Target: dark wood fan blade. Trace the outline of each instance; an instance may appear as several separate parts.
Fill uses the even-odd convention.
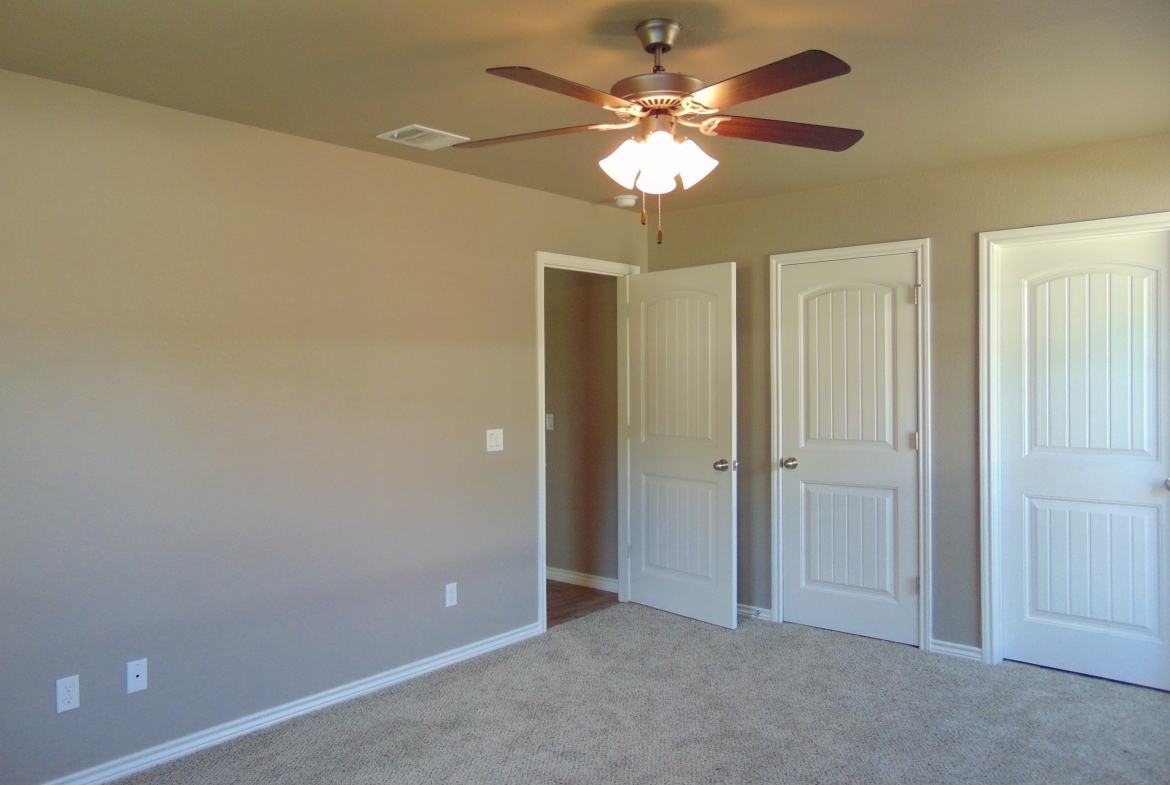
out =
[[[581,85],[541,71],[526,67],[517,66],[486,69],[487,73],[589,102],[600,106],[614,108],[631,107],[631,103],[623,99],[587,86]]]
[[[562,135],[594,130],[608,130],[596,125],[583,125],[514,135],[480,140],[475,140],[452,145],[453,148],[476,148]]]
[[[711,109],[723,109],[742,103],[849,73],[851,69],[849,65],[829,53],[819,50],[809,50],[730,78],[697,91],[691,97],[697,102]]]
[[[714,129],[715,135],[832,151],[843,151],[857,143],[865,135],[860,130],[748,117],[726,116]]]

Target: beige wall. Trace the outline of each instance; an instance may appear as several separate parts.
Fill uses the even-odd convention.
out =
[[[932,240],[933,315],[934,637],[973,646],[979,644],[977,234],[984,231],[1170,210],[1170,135],[1022,158],[919,173],[883,180],[669,213],[663,246],[650,245],[650,270],[732,261],[738,263],[740,602],[763,606],[770,605],[770,507],[769,254],[928,237]]]
[[[0,71],[0,660],[0,782],[35,783],[536,621],[537,431],[535,251],[544,250],[643,265],[646,239],[634,214]],[[53,680],[80,673],[82,708],[55,715]],[[125,695],[125,662],[149,657],[149,690]],[[485,428],[505,428],[505,452],[485,452]],[[459,606],[445,610],[443,586],[458,580]]]
[[[549,566],[616,579],[618,575],[618,470],[617,431],[618,409],[617,370],[617,279],[609,276],[549,268],[545,273],[545,342],[546,412],[554,415],[554,430],[546,432],[547,562]]]

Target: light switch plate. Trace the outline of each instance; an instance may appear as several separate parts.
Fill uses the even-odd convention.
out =
[[[446,607],[451,607],[457,605],[457,583],[453,582],[453,583],[446,584],[445,591],[445,599]]]
[[[502,451],[504,448],[504,434],[503,429],[492,429],[486,431],[487,437],[487,451]]]
[[[126,692],[128,694],[147,689],[147,659],[144,659],[128,662],[126,666]]]
[[[548,412],[545,419],[546,431],[554,431],[554,415]]]

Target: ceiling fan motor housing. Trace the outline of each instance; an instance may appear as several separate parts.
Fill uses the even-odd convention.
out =
[[[679,73],[657,72],[632,76],[615,83],[611,89],[611,94],[642,106],[651,111],[656,109],[665,110],[678,105],[683,97],[692,94],[705,86],[703,82],[695,77]]]

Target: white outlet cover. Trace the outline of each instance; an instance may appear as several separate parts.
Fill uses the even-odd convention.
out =
[[[502,451],[504,448],[504,434],[503,429],[491,429],[486,431],[487,439],[487,451]]]
[[[548,412],[545,419],[546,431],[554,431],[554,415]]]
[[[446,584],[445,591],[445,597],[446,607],[451,607],[457,605],[457,583],[452,583]]]
[[[147,659],[144,659],[128,662],[126,666],[127,673],[126,692],[129,694],[147,689]]]
[[[80,704],[79,691],[79,675],[76,675],[56,680],[56,708],[57,714],[66,711],[78,708]]]

